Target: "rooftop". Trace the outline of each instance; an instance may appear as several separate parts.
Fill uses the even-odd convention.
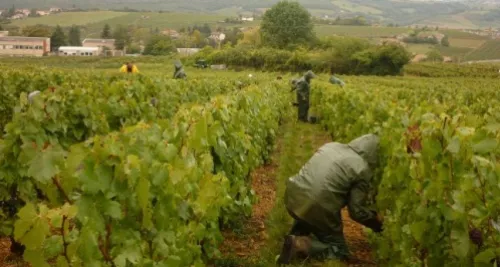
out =
[[[91,47],[73,46],[63,46],[59,47],[59,50],[74,50],[82,52],[92,52],[100,49],[97,47]]]
[[[84,39],[82,43],[90,42],[93,43],[114,43],[115,41],[115,39]]]
[[[11,36],[3,36],[5,37],[0,37],[0,41],[30,41],[34,42],[39,41],[45,41],[51,38],[47,37],[29,37]]]

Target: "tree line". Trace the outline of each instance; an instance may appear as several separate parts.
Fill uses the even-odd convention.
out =
[[[301,72],[309,69],[319,72],[330,72],[344,74],[391,75],[397,75],[401,73],[403,68],[410,60],[410,56],[404,47],[396,44],[375,45],[364,39],[344,37],[330,37],[319,39],[314,31],[313,19],[309,12],[297,2],[280,1],[264,14],[260,27],[243,33],[242,37],[235,46],[227,45],[222,50],[216,50],[212,48],[207,48],[195,55],[193,59],[206,59],[209,63],[218,64],[226,64],[233,67],[249,67],[263,70]]]

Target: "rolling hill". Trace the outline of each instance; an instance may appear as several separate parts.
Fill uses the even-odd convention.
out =
[[[469,28],[482,27],[492,25],[500,25],[500,12],[495,4],[500,2],[499,0],[468,0],[451,2],[433,1],[369,0],[298,0],[315,16],[343,17],[361,15],[366,17],[375,22],[401,24],[399,25],[421,24],[438,25],[459,28],[464,27]],[[278,1],[276,0],[145,0],[46,0],[42,1],[36,0],[1,0],[0,8],[7,8],[12,6],[30,8],[44,8],[55,6],[66,8],[73,7],[87,9],[91,8],[110,9],[122,9],[151,10],[155,11],[166,10],[181,12],[201,12],[223,14],[227,16],[245,12],[248,13],[261,12]]]

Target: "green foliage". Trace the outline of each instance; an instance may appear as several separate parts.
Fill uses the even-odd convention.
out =
[[[313,22],[317,24],[338,25],[362,26],[368,26],[370,25],[366,18],[362,16],[354,16],[356,17],[348,18],[342,18],[338,17],[335,19],[328,19],[313,17]]]
[[[155,56],[168,55],[176,52],[176,48],[173,42],[170,38],[170,37],[162,35],[156,35],[151,38],[146,45],[143,53],[146,55],[151,55]]]
[[[261,31],[263,42],[266,45],[277,48],[291,48],[300,45],[310,44],[315,38],[311,16],[308,11],[297,2],[280,1],[265,13],[262,18]]]
[[[131,42],[129,32],[127,28],[128,27],[126,27],[122,25],[118,25],[115,29],[113,33],[113,37],[115,40],[115,48],[118,50],[122,50]]]
[[[280,117],[286,104],[278,86],[271,84],[260,88],[256,86],[224,96],[215,97],[208,103],[181,107],[170,120],[154,119],[150,122],[142,122],[111,133],[90,137],[86,142],[76,143],[54,133],[53,116],[70,118],[71,114],[56,109],[54,105],[73,94],[79,102],[88,97],[95,103],[116,103],[108,108],[89,108],[87,112],[110,112],[119,114],[131,124],[130,116],[123,114],[123,108],[131,106],[135,114],[137,108],[151,105],[147,94],[153,91],[171,95],[171,90],[161,90],[157,87],[145,86],[141,91],[135,81],[124,81],[130,84],[128,97],[124,99],[115,86],[111,87],[113,96],[102,98],[102,102],[89,90],[80,95],[77,89],[42,94],[32,106],[21,106],[22,114],[16,114],[13,123],[7,127],[6,144],[21,142],[22,149],[19,160],[2,158],[2,173],[17,176],[17,186],[26,204],[19,212],[14,231],[14,238],[28,247],[23,257],[33,265],[44,266],[55,260],[65,265],[98,265],[109,264],[117,266],[139,265],[202,266],[202,258],[210,258],[217,254],[217,246],[221,239],[219,220],[225,221],[250,211],[252,196],[247,179],[249,172],[269,157]],[[86,121],[95,123],[92,128],[101,127],[106,131],[104,114],[94,114]],[[26,130],[38,128],[38,132],[22,138],[15,133],[22,131],[22,120],[31,122]],[[45,199],[36,198],[34,187],[40,190]],[[172,104],[166,98],[159,96],[158,103]],[[147,120],[149,115],[144,112],[136,118]],[[127,105],[117,105],[118,98],[127,101]],[[195,88],[209,85],[194,81]],[[17,171],[6,166],[19,163]],[[2,149],[16,151],[15,147],[8,145]],[[183,81],[172,81],[175,85],[188,84]],[[189,91],[184,89],[180,91],[183,98]],[[98,86],[95,93],[106,91]],[[79,107],[72,105],[72,109],[82,109],[83,105]],[[1,182],[13,182],[10,178]],[[49,225],[56,231],[49,231]],[[164,114],[158,106],[159,114]]]
[[[435,64],[423,63],[419,63],[417,64],[410,64],[405,66],[404,70],[405,74],[412,76],[427,77],[448,77],[491,78],[497,78],[499,75],[498,71],[500,66],[493,64],[470,64],[466,65],[462,64],[434,63]]]
[[[29,18],[30,17],[38,17],[41,15],[37,14],[37,9],[34,8],[30,10]]]
[[[205,58],[209,63],[220,64],[226,64],[232,66],[243,66],[272,71],[283,71],[302,72],[311,69],[317,72],[333,72],[343,74],[399,75],[402,71],[403,66],[409,62],[409,55],[403,47],[394,45],[375,46],[364,40],[355,38],[346,38],[340,37],[322,40],[317,44],[318,50],[297,49],[293,52],[286,50],[282,50],[270,48],[255,49],[244,46],[225,48],[221,50],[205,50],[194,56],[196,58]]]
[[[449,47],[450,46],[449,39],[447,35],[445,35],[442,39],[441,41],[441,45],[445,47]]]
[[[65,34],[63,30],[60,26],[57,26],[52,34],[51,39],[51,51],[57,51],[59,47],[64,46],[66,45],[67,41],[66,35]]]
[[[23,28],[22,31],[23,36],[30,37],[50,37],[52,31],[50,27],[42,25],[36,25],[32,26],[28,26]]]
[[[109,39],[112,38],[111,30],[111,26],[110,28],[109,24],[105,24],[105,25],[101,34],[101,38],[105,39]]]
[[[488,40],[482,45],[478,48],[474,50],[470,53],[465,56],[465,59],[469,61],[480,60],[489,60],[500,59],[500,40]]]
[[[80,29],[78,26],[74,25],[70,28],[68,35],[68,44],[71,46],[81,46],[82,44]]]
[[[9,17],[9,18],[15,15],[16,13],[16,9],[15,5],[11,5],[13,6],[7,10],[7,17]]]
[[[436,79],[408,78],[389,81],[376,78],[365,78],[347,82],[349,90],[318,83],[312,98],[324,126],[339,140],[347,141],[366,133],[378,133],[381,138],[381,167],[377,171],[375,177],[377,208],[384,218],[384,233],[380,236],[372,235],[380,265],[395,266],[491,266],[491,261],[499,256],[497,243],[500,233],[497,229],[499,209],[498,200],[500,175],[498,171],[499,137],[499,106],[496,79],[472,79],[468,78]]]
[[[409,54],[402,46],[389,44],[390,45],[384,45],[371,48],[353,55],[353,59],[357,64],[356,73],[360,73],[376,75],[396,75],[401,74],[403,68],[410,60]]]
[[[443,57],[439,51],[435,49],[432,50],[426,53],[426,61],[435,62],[442,62],[444,58]]]

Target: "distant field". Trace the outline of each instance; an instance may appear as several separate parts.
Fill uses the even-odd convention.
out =
[[[424,54],[428,52],[434,48],[434,46],[433,45],[425,44],[408,44],[407,46],[407,50],[412,53],[420,54]]]
[[[486,42],[486,40],[478,39],[464,39],[450,38],[450,45],[453,47],[472,48],[477,48],[479,47]]]
[[[169,28],[178,29],[182,27],[191,26],[195,24],[202,25],[206,23],[212,26],[219,26],[230,27],[235,26],[242,27],[250,25],[254,25],[259,22],[254,22],[242,24],[233,24],[219,23],[228,16],[220,14],[194,13],[175,13],[165,12],[161,13],[155,12],[123,12],[100,11],[96,12],[70,12],[54,15],[36,18],[32,18],[16,21],[12,24],[18,26],[23,26],[39,24],[44,24],[52,26],[58,25],[65,26],[77,25],[86,26],[87,30],[86,32],[92,35],[100,32],[106,23],[112,26],[121,25],[131,25],[148,28],[160,28],[158,29]]]
[[[478,26],[467,18],[462,14],[457,14],[453,15],[442,15],[434,17],[435,18],[425,20],[418,23],[418,24],[423,25],[435,26],[446,27],[455,29],[470,28],[477,28]]]
[[[114,19],[127,16],[129,13],[124,12],[102,11],[98,11],[94,12],[68,12],[35,18],[29,18],[21,20],[17,20],[13,21],[13,25],[22,27],[30,25],[41,24],[52,26],[60,25],[60,26],[83,25]]]
[[[387,36],[391,36],[403,33],[408,32],[408,28],[388,27],[381,27],[359,26],[350,26],[328,25],[316,25],[315,28],[316,33],[320,36],[338,35],[358,37],[371,38],[383,37]]]
[[[466,56],[465,55],[473,50],[472,48],[458,47],[452,47],[454,46],[448,47],[438,46],[437,48],[443,56],[456,57],[461,58],[461,59]]]
[[[447,35],[451,38],[462,39],[467,39],[486,40],[487,38],[488,37],[481,36],[474,34],[469,33],[457,30],[449,30],[445,29],[439,31]]]
[[[96,28],[101,29],[106,23],[112,26],[115,25],[132,25],[140,27],[153,28],[171,28],[176,29],[189,26],[196,24],[201,25],[205,23],[212,25],[217,24],[218,21],[224,20],[225,16],[221,15],[193,13],[157,13],[151,12],[141,13],[130,13],[125,16],[121,16],[105,20],[101,20],[96,23],[90,24],[87,26],[90,28]]]
[[[480,47],[468,54],[465,59],[469,61],[480,60],[489,60],[500,59],[500,41],[498,40],[490,40],[486,42]]]
[[[384,13],[380,10],[367,6],[361,5],[351,2],[347,0],[335,0],[331,2],[336,6],[344,10],[355,13],[359,12],[361,13],[365,13],[378,15]]]

